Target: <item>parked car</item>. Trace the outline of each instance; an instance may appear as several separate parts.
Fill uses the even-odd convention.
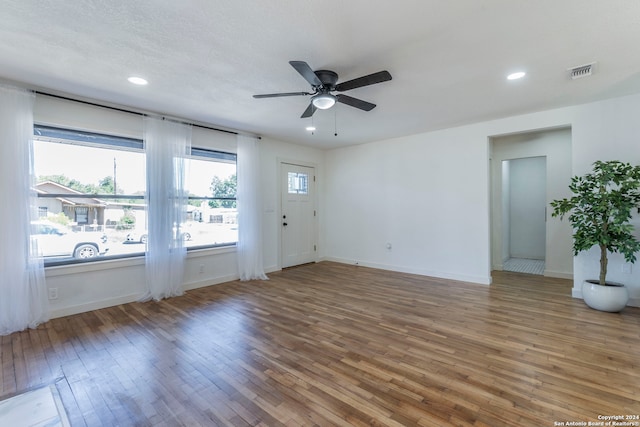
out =
[[[140,232],[136,231],[131,231],[133,232],[128,233],[125,238],[125,242],[138,243],[142,243],[146,244],[148,237],[147,231]],[[189,241],[192,237],[190,231],[183,231],[182,236],[184,241]],[[174,231],[175,234],[175,228]]]
[[[101,232],[75,232],[61,225],[47,221],[42,220],[31,222],[31,237],[37,241],[39,253],[44,257],[72,257],[78,259],[84,259],[93,258],[104,254],[110,249],[106,246],[107,236]]]
[[[125,242],[130,243],[142,243],[146,244],[147,243],[148,235],[146,231],[142,232],[134,231],[132,231],[127,234],[125,238]]]

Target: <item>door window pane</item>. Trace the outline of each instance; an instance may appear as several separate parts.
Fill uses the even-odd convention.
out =
[[[308,194],[308,174],[304,173],[288,172],[288,194]]]

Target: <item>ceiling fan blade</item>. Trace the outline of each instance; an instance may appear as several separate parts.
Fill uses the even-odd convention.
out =
[[[343,103],[356,108],[366,111],[370,111],[377,106],[369,102],[342,94],[338,94],[336,97],[338,102]]]
[[[379,83],[391,80],[393,78],[387,70],[364,76],[338,84],[335,87],[336,90],[341,92],[350,90],[361,87]]]
[[[313,86],[321,86],[322,82],[319,79],[315,73],[307,63],[303,61],[289,61],[290,65],[301,75]]]
[[[301,116],[301,118],[307,118],[312,116],[317,109],[312,103],[310,103],[306,110],[305,110]]]
[[[266,98],[281,97],[294,96],[311,95],[311,93],[305,92],[291,92],[289,93],[279,93],[267,94],[253,95],[254,98]]]

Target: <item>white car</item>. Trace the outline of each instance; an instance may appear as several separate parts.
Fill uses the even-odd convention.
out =
[[[127,234],[125,238],[125,242],[134,243],[142,243],[146,244],[148,236],[146,231],[145,231],[141,233],[136,231],[132,231]]]
[[[98,232],[75,232],[61,225],[46,221],[35,221],[31,223],[31,237],[37,241],[39,254],[44,257],[72,257],[78,259],[85,259],[94,258],[107,252],[108,248],[105,244],[107,241],[107,237],[104,233]]]
[[[147,231],[140,232],[138,231],[133,231],[128,233],[125,238],[125,242],[138,243],[142,243],[146,244],[148,239]],[[190,241],[192,237],[190,231],[182,231],[182,237],[184,241]],[[174,227],[174,234],[176,231]]]

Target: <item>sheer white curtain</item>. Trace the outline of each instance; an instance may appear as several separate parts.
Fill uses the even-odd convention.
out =
[[[186,255],[186,248],[181,237],[181,228],[186,217],[187,193],[185,188],[186,168],[186,157],[190,152],[192,126],[156,117],[144,117],[144,140],[146,156],[147,189],[145,198],[147,205],[147,222],[148,236],[146,258],[146,277],[147,291],[142,300],[156,300],[181,295]]]
[[[263,267],[261,202],[260,191],[260,178],[259,147],[257,138],[242,135],[238,135],[237,140],[237,191],[238,221],[238,236],[237,257],[240,280],[268,280]]]
[[[0,185],[4,201],[0,207],[0,335],[6,335],[29,327],[33,328],[48,319],[48,302],[46,291],[43,262],[38,256],[36,244],[30,240],[30,221],[37,219],[37,202],[34,189],[33,158],[32,138],[33,134],[33,112],[34,94],[25,90],[0,84]]]

